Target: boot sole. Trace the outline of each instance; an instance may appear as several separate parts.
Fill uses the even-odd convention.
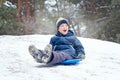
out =
[[[45,47],[44,51],[46,52],[47,50],[48,55],[47,53],[48,58],[44,57],[42,57],[42,61],[43,59],[44,63],[48,63],[50,60],[52,56],[52,46],[49,44]]]

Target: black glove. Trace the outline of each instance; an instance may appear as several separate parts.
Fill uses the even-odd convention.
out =
[[[79,59],[80,58],[85,59],[85,54],[83,54],[79,53],[77,57]]]

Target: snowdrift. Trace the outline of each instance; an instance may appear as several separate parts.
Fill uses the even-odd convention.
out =
[[[45,45],[49,43],[49,40],[52,35],[32,35],[18,36],[14,36],[2,35],[4,36],[0,36],[0,79],[3,80],[120,80],[120,75],[119,77],[120,71],[120,44],[99,40],[94,39],[84,38],[79,37],[79,39],[82,43],[85,49],[86,55],[86,59],[79,63],[80,64],[67,66],[61,65],[49,67],[43,65],[45,64],[36,63],[33,58],[29,55],[28,48],[29,45],[32,44],[36,45],[37,48],[43,49],[45,46]]]

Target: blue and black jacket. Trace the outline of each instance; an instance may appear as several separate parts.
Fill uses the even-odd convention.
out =
[[[54,51],[62,51],[69,54],[74,58],[76,58],[78,54],[85,54],[84,49],[84,48],[81,43],[74,34],[73,31],[69,30],[67,34],[65,35],[62,34],[58,31],[55,36],[52,37],[50,41],[51,46],[52,44],[53,50]]]

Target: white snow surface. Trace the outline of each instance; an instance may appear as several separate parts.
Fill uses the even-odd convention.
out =
[[[84,46],[86,54],[86,59],[80,62],[79,64],[75,65],[59,65],[50,67],[44,66],[46,64],[36,63],[30,54],[29,55],[28,48],[30,44],[33,44],[38,48],[43,50],[47,43],[48,45],[50,38],[54,35],[39,35],[35,34],[37,35],[28,35],[20,36],[4,35],[0,36],[0,80],[120,80],[120,44],[115,43],[111,42],[94,39],[85,38],[79,37],[78,38]]]

